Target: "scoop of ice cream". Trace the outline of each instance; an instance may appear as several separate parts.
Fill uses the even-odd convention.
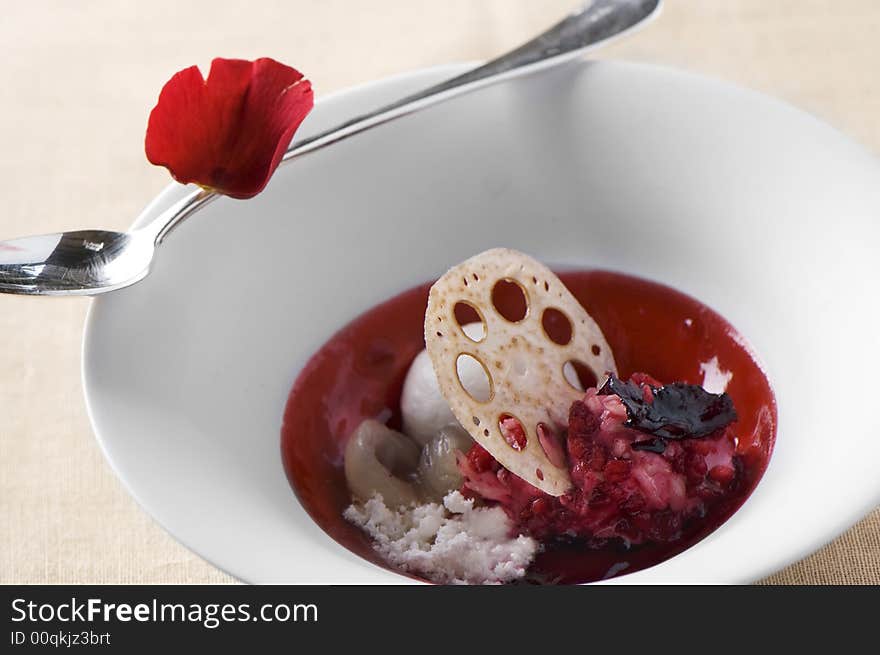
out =
[[[451,424],[458,425],[457,421],[440,391],[439,385],[430,358],[424,349],[413,361],[405,379],[401,396],[401,409],[403,422],[402,431],[422,446],[431,441],[442,428]],[[473,358],[461,358],[458,362],[459,377],[465,389],[475,398],[488,398],[489,390],[488,380],[482,366]],[[478,322],[464,325],[463,329],[466,335],[475,340],[483,335],[483,324]]]

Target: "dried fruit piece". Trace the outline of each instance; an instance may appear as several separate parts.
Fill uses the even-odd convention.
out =
[[[559,497],[572,485],[565,462],[550,461],[537,433],[539,423],[557,430],[567,427],[569,406],[584,395],[568,381],[562,371],[567,361],[579,361],[599,380],[617,372],[612,351],[599,327],[558,278],[547,267],[522,253],[507,249],[494,249],[482,253],[451,269],[434,284],[430,291],[425,321],[426,348],[437,376],[441,392],[461,425],[505,468],[546,493]],[[474,398],[465,391],[459,378],[456,363],[461,355],[469,356],[481,363],[490,379],[489,398]],[[485,336],[477,343],[457,329],[438,329],[442,326],[456,325],[455,308],[463,303],[475,309],[485,324]],[[571,325],[571,338],[563,345],[551,339],[542,325],[543,313],[551,308],[565,316]],[[504,417],[515,416],[522,428],[524,439],[503,434]],[[509,295],[521,291],[524,309],[519,298],[506,307],[500,306],[502,290]]]

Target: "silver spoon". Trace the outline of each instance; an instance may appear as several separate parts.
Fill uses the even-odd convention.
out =
[[[215,193],[198,189],[181,199],[145,226],[126,232],[86,230],[27,237],[0,242],[0,293],[67,296],[74,295],[95,295],[133,285],[148,274],[155,250],[169,233],[186,218],[218,197]],[[334,128],[298,142],[288,149],[282,161],[286,162],[373,127],[489,84],[549,67],[577,57],[588,48],[631,29],[655,13],[662,0],[595,0],[584,5],[545,32],[514,50],[468,72],[350,120]]]

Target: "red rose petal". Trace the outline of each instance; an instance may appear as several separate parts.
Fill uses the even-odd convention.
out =
[[[164,86],[149,119],[145,142],[146,155],[150,162],[168,168],[174,178],[181,183],[195,183],[234,198],[250,198],[262,190],[276,169],[295,132],[313,106],[313,95],[310,83],[295,69],[268,58],[252,61],[218,58],[213,60],[207,81],[195,66],[179,71]]]

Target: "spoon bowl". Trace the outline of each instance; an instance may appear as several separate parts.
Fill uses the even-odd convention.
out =
[[[90,294],[104,293],[133,284],[147,276],[153,255],[153,244],[144,231],[120,232],[97,230],[82,230],[62,233],[26,237],[0,242],[0,292],[27,295],[78,295],[86,291]]]

